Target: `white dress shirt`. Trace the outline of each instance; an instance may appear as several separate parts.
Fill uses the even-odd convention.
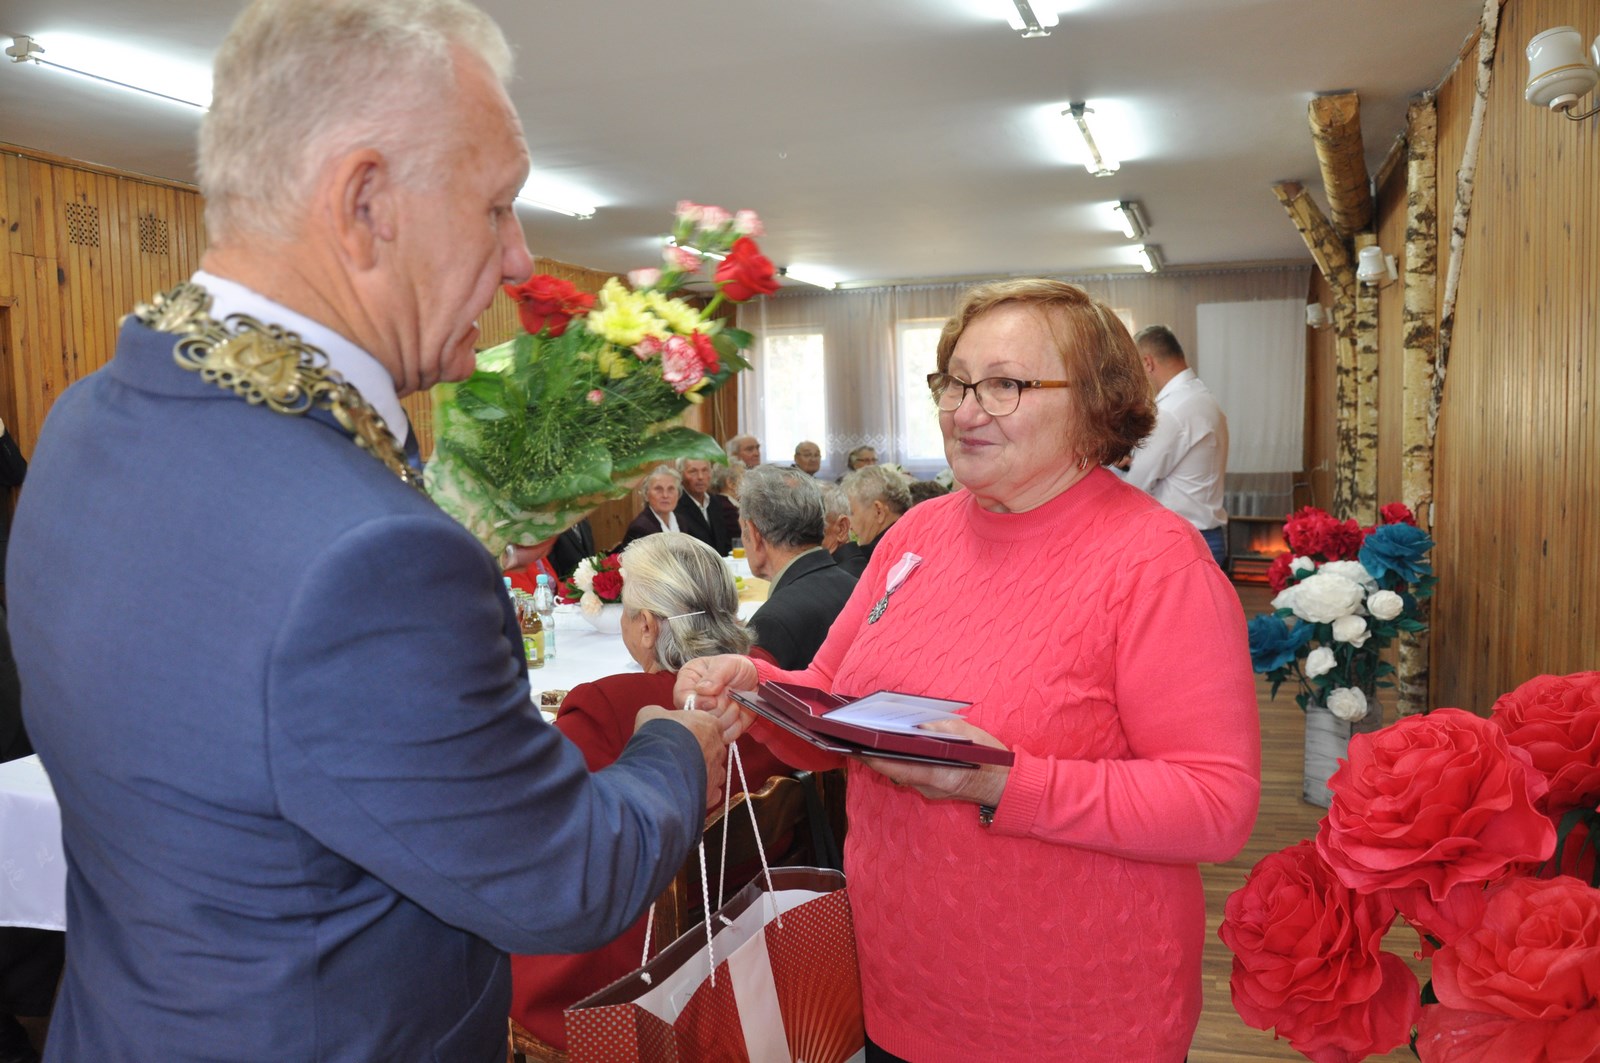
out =
[[[1156,397],[1157,419],[1151,435],[1135,451],[1125,480],[1151,494],[1160,503],[1191,522],[1201,532],[1223,526],[1228,521],[1223,499],[1228,450],[1227,419],[1211,393],[1192,369],[1185,369],[1169,380]]]
[[[650,512],[656,519],[660,525],[663,531],[667,531],[676,532],[680,530],[675,513],[670,513],[665,520],[651,508]]]
[[[355,388],[383,419],[398,445],[403,447],[410,431],[408,419],[397,395],[392,375],[377,359],[331,328],[286,307],[237,282],[200,270],[193,275],[192,282],[205,288],[212,297],[211,316],[220,322],[230,314],[245,314],[267,325],[275,325],[299,335],[304,342],[321,350],[327,355],[329,367]]]

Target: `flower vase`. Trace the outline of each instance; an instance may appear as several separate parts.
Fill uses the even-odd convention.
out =
[[[621,603],[605,603],[597,610],[581,609],[580,614],[595,630],[603,634],[620,635],[623,607]]]
[[[1352,723],[1341,720],[1323,705],[1311,699],[1306,705],[1302,797],[1306,802],[1324,808],[1330,807],[1332,795],[1326,784],[1338,766],[1339,759],[1346,756],[1351,735],[1375,731],[1383,725],[1382,708],[1374,693],[1367,694],[1368,710],[1366,717]]]

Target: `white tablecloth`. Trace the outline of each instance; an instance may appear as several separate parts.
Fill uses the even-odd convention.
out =
[[[59,809],[50,783],[37,755],[0,764],[0,925],[65,930],[65,884],[66,864],[61,841]]]

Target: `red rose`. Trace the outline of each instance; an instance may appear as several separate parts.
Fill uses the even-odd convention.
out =
[[[623,582],[621,574],[613,570],[604,570],[596,573],[592,582],[593,591],[602,601],[615,602],[620,600]]]
[[[1355,520],[1351,519],[1342,522],[1330,521],[1323,533],[1322,553],[1330,560],[1353,560],[1357,559],[1364,536],[1364,532]]]
[[[1457,709],[1441,709],[1427,715],[1403,718],[1391,726],[1351,738],[1348,756],[1328,782],[1334,798],[1316,838],[1317,849],[1344,885],[1365,892],[1388,889],[1398,909],[1421,928],[1448,942],[1452,927],[1428,924],[1426,911],[1409,900],[1423,895],[1429,903],[1453,913],[1468,902],[1463,894],[1450,895],[1453,888],[1493,881],[1520,864],[1546,860],[1554,847],[1554,828],[1535,806],[1546,785],[1521,752],[1508,745],[1502,732],[1489,721]]]
[[[1588,822],[1579,819],[1572,827],[1561,846],[1558,861],[1553,859],[1535,870],[1539,878],[1551,878],[1557,875],[1566,875],[1585,882],[1593,882],[1595,873],[1600,838],[1593,838]]]
[[[1332,518],[1322,510],[1308,506],[1295,513],[1285,522],[1284,533],[1286,541],[1295,555],[1310,557],[1320,554],[1327,525],[1332,524]]]
[[[506,294],[517,301],[519,317],[523,328],[533,336],[548,328],[550,338],[560,337],[565,331],[572,316],[592,308],[595,300],[593,295],[580,292],[571,282],[549,275],[537,273],[521,285],[504,285]]]
[[[1289,586],[1292,574],[1290,566],[1293,557],[1289,554],[1280,554],[1273,559],[1268,568],[1266,574],[1269,583],[1274,591],[1280,593]]]
[[[1400,958],[1380,951],[1381,942],[1395,912],[1383,898],[1359,895],[1338,882],[1307,840],[1260,860],[1242,887],[1228,898],[1219,935],[1235,954],[1230,982],[1235,1009],[1247,1024],[1262,1029],[1272,1027],[1298,1051],[1321,1063],[1352,1063],[1406,1042],[1420,1008],[1416,980]]]
[[[758,245],[748,237],[739,237],[733,244],[727,256],[719,265],[714,276],[715,281],[728,300],[736,303],[746,301],[758,294],[765,295],[778,290],[773,263],[761,254]]]
[[[1515,877],[1491,895],[1482,922],[1433,958],[1433,987],[1440,1003],[1423,1009],[1417,1048],[1422,1060],[1456,1063],[1492,1063],[1600,1060],[1600,891],[1566,877],[1545,881]]]
[[[1402,503],[1391,503],[1380,507],[1380,520],[1382,524],[1397,524],[1401,523],[1415,526],[1416,522],[1414,515],[1407,506]]]
[[[695,352],[706,374],[714,374],[720,370],[720,361],[713,341],[709,336],[697,331],[690,336]]]
[[[1571,809],[1600,805],[1600,670],[1562,676],[1542,675],[1528,681],[1495,701],[1491,716],[1512,745],[1525,750],[1551,786],[1543,807],[1554,818]]]

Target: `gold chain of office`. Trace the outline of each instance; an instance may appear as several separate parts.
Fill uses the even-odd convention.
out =
[[[354,442],[412,487],[425,493],[422,475],[410,466],[382,417],[355,388],[329,367],[326,353],[302,340],[297,334],[242,314],[232,314],[222,323],[209,316],[212,298],[200,285],[184,283],[135,307],[134,318],[150,329],[180,337],[174,349],[174,359],[181,368],[199,373],[202,379],[279,414],[299,416],[316,407],[329,411],[353,437]]]

